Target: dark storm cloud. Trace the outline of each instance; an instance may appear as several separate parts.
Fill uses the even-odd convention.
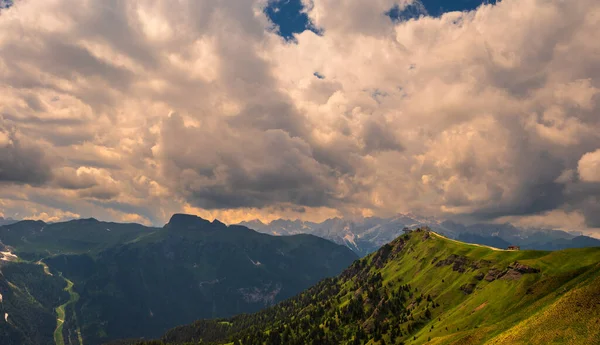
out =
[[[596,228],[600,228],[600,199],[597,194],[595,195],[591,195],[583,201],[582,206],[583,213],[585,217],[586,223],[589,227]]]
[[[393,127],[371,120],[366,123],[364,127],[363,138],[366,153],[369,153],[381,151],[402,151],[403,147],[396,136],[391,129]]]
[[[186,127],[179,115],[172,115],[170,119],[163,124],[161,158],[165,164],[165,172],[169,179],[177,182],[177,187],[195,206],[209,209],[216,208],[262,207],[280,202],[289,202],[305,206],[321,206],[329,203],[332,191],[328,177],[328,170],[314,159],[310,146],[300,138],[291,137],[289,133],[279,129],[258,130],[249,128],[243,131],[238,128],[234,131],[227,127],[211,128]]]
[[[290,42],[275,34],[268,15],[275,2],[202,0],[196,1],[93,1],[80,4],[59,0],[51,2],[23,1],[0,18],[0,111],[7,125],[20,130],[3,131],[0,160],[5,188],[0,196],[14,210],[40,207],[31,213],[61,216],[94,212],[121,220],[155,220],[181,210],[227,212],[249,215],[255,212],[309,216],[322,208],[332,212],[383,215],[406,211],[483,220],[537,216],[564,211],[583,217],[588,226],[598,226],[597,167],[600,162],[600,73],[594,36],[600,29],[593,16],[598,1],[586,0],[570,3],[508,0],[470,12],[458,12],[394,22],[384,16],[387,11],[420,4],[390,0],[316,0],[305,10],[306,20],[323,29],[321,36],[307,29]],[[27,182],[44,188],[22,187]],[[10,188],[8,179],[20,185]]]
[[[11,45],[3,46],[0,52],[3,56],[4,61],[15,74],[22,74],[27,75],[27,70],[21,67],[24,62],[32,61],[36,61],[40,68],[58,77],[68,79],[72,79],[82,76],[89,78],[99,78],[109,83],[114,87],[119,88],[123,88],[127,86],[131,80],[131,76],[129,71],[114,66],[99,60],[90,53],[86,48],[59,40],[51,35],[39,38],[44,42],[40,47],[15,43]],[[44,55],[44,59],[37,60],[41,51]]]
[[[600,228],[600,182],[585,182],[578,180],[567,185],[565,189],[566,198],[565,199],[567,209],[571,211],[574,210],[581,210],[585,218],[586,223],[589,227]]]
[[[42,184],[49,180],[51,176],[51,167],[41,147],[25,139],[20,137],[14,128],[7,127],[3,124],[3,120],[0,117],[0,182],[20,183],[38,185]]]
[[[119,0],[107,0],[105,1],[88,3],[85,9],[75,6],[64,13],[78,23],[79,30],[76,34],[108,44],[116,50],[135,60],[139,64],[147,68],[155,68],[159,66],[158,52],[156,52],[152,46],[145,38],[140,30],[140,22],[132,22],[132,14],[136,9],[136,3]],[[166,11],[169,4],[162,4]]]

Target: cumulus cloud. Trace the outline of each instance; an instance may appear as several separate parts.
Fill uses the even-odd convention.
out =
[[[579,175],[582,181],[591,182],[600,182],[600,148],[598,150],[584,154],[581,158],[578,163],[578,169]]]
[[[80,197],[86,197],[105,200],[115,198],[120,192],[120,187],[118,182],[113,179],[108,171],[104,169],[91,168],[85,167],[80,167],[77,169],[66,167],[55,171],[55,181],[58,187],[66,189],[77,190]]]
[[[299,137],[293,137],[287,132],[281,129],[267,129],[263,131],[246,129],[242,131],[219,125],[214,127],[207,125],[201,127],[185,126],[183,119],[179,115],[174,115],[163,123],[161,135],[162,141],[154,152],[161,161],[167,178],[174,183],[173,187],[186,197],[194,205],[206,209],[252,207],[263,207],[279,203],[289,202],[296,205],[315,206],[323,206],[329,203],[337,181],[330,170],[315,159],[308,143]]]
[[[282,216],[310,218],[349,214],[387,215],[407,211],[462,219],[558,222],[562,213],[589,227],[600,226],[598,196],[600,131],[600,70],[596,61],[600,48],[595,42],[600,4],[593,0],[565,1],[507,0],[470,11],[393,22],[385,13],[394,7],[416,6],[413,1],[305,1],[307,17],[321,32],[304,31],[292,42],[277,36],[263,11],[266,1],[83,1],[74,6],[67,0],[46,2],[22,1],[0,15],[0,113],[3,119],[0,135],[0,181],[33,185],[21,191],[9,186],[0,192],[5,214],[73,214],[161,224],[172,212],[188,210],[229,219]]]

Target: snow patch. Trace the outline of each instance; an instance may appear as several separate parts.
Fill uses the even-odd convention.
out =
[[[213,285],[218,283],[226,279],[222,278],[224,279],[216,279],[209,281],[205,281],[199,282],[199,287],[201,288],[205,285]]]
[[[355,241],[355,235],[351,233],[348,233],[343,237],[345,241],[352,244],[354,247],[358,248],[358,247]]]
[[[252,263],[252,264],[256,266],[260,266],[263,264],[259,261],[255,261],[250,258],[248,258]]]
[[[19,258],[18,257],[9,251],[5,251],[7,252],[0,252],[0,255],[1,253],[2,257],[0,257],[0,260],[5,261],[15,261]]]
[[[281,284],[267,283],[260,287],[241,288],[237,290],[242,294],[243,299],[248,303],[262,303],[266,306],[270,306],[275,304],[275,300],[282,288]]]

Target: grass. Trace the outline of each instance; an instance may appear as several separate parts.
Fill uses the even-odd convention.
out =
[[[246,334],[259,338],[263,335],[272,335],[274,330],[288,328],[296,342],[315,340],[319,331],[335,336],[339,344],[351,344],[359,326],[368,333],[368,345],[379,345],[383,342],[372,340],[381,335],[386,344],[392,344],[401,339],[406,345],[474,345],[483,344],[498,345],[521,344],[597,344],[600,337],[600,248],[571,249],[557,252],[543,251],[502,251],[483,246],[467,244],[420,231],[404,236],[351,266],[337,279],[326,280],[297,296],[276,306],[251,315],[242,315],[178,329],[179,335],[214,334],[212,327],[221,331],[228,324],[231,333],[217,340],[226,343],[234,339],[243,339]],[[519,274],[515,271],[491,281],[483,279],[490,271],[507,272],[514,262],[541,270],[536,273]],[[248,324],[258,328],[251,333],[244,333]],[[374,323],[386,325],[378,330]],[[363,298],[354,298],[361,293]]]
[[[74,284],[68,279],[64,278],[67,284],[64,290],[69,293],[70,299],[65,303],[59,306],[55,309],[57,317],[57,326],[54,333],[54,339],[56,345],[64,345],[63,328],[66,316],[66,307],[71,304],[75,303],[79,300],[79,296],[73,289]],[[82,340],[81,333],[79,329],[77,329],[79,343],[82,344]]]
[[[600,248],[572,249],[554,252],[546,251],[512,251],[496,250],[486,246],[472,245],[448,239],[433,233],[428,237],[421,231],[403,237],[407,242],[394,258],[389,260],[380,268],[374,267],[377,253],[363,259],[371,275],[381,274],[383,279],[381,291],[387,291],[388,296],[402,285],[409,283],[415,294],[404,304],[411,309],[411,318],[423,324],[407,336],[407,324],[396,321],[392,327],[397,327],[404,332],[404,344],[462,345],[489,344],[493,345],[532,344],[595,344],[600,337]],[[502,272],[515,262],[539,269],[539,273],[521,275],[512,279],[496,279],[490,282],[482,278],[492,269]],[[356,291],[357,276],[341,283],[338,304],[332,307],[341,312]],[[464,271],[455,270],[452,265],[436,265],[440,261],[457,256],[465,259]],[[417,296],[431,295],[433,302],[417,303]],[[371,315],[375,307],[373,303],[364,305],[366,315]],[[471,293],[464,292],[461,287],[471,283],[474,287]],[[396,342],[386,333],[383,338],[388,345]],[[370,339],[367,345],[378,345],[382,343]],[[430,318],[425,317],[427,308],[432,313]],[[375,321],[367,319],[359,321],[363,324]],[[318,326],[326,329],[321,322]],[[363,290],[363,300],[367,296]]]
[[[406,344],[527,344],[572,343],[591,344],[600,334],[600,280],[599,276],[600,248],[572,249],[558,252],[536,251],[499,251],[479,246],[473,246],[435,236],[424,242],[419,236],[411,235],[408,249],[400,260],[392,261],[381,270],[385,284],[392,286],[398,282],[411,284],[424,294],[431,294],[441,306],[434,311],[432,319],[416,334],[416,341],[411,337]],[[474,261],[488,260],[491,267],[502,269],[516,261],[541,270],[539,274],[524,275],[518,280],[479,281],[474,278],[477,273],[486,274],[489,269],[468,269],[463,273],[453,271],[451,266],[436,267],[431,262],[433,258],[445,259],[452,254],[464,256]],[[466,283],[477,284],[473,294],[466,295],[459,288]]]
[[[512,344],[548,344],[552,343],[591,344],[600,337],[600,248],[572,249],[554,252],[544,251],[502,251],[483,246],[471,245],[448,239],[434,234],[427,240],[423,240],[423,234],[413,234],[406,237],[408,244],[396,259],[389,261],[381,270],[371,266],[371,271],[381,273],[384,285],[390,291],[400,284],[409,284],[424,295],[431,295],[440,306],[432,310],[432,318],[426,321],[424,326],[405,340],[406,344]],[[474,278],[479,274],[485,275],[492,267],[502,271],[515,261],[539,269],[539,274],[524,274],[517,280],[499,279],[490,282]],[[480,264],[480,268],[467,267],[465,272],[454,271],[451,266],[436,266],[435,262],[448,258],[452,255],[462,256]],[[340,308],[348,303],[347,297],[354,293],[351,281],[346,281],[342,289]],[[459,288],[466,284],[474,284],[476,289],[470,294],[466,294]],[[415,307],[414,315],[424,315],[426,303]],[[366,257],[366,261],[371,264],[373,257]],[[374,345],[379,343],[372,340],[367,344]],[[394,343],[388,338],[384,337],[387,343]]]

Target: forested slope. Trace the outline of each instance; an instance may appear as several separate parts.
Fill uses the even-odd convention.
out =
[[[546,344],[551,343],[592,344],[600,338],[600,248],[573,249],[555,252],[537,251],[501,251],[482,246],[460,243],[426,231],[417,231],[398,238],[375,253],[355,263],[338,277],[324,280],[296,297],[285,301],[272,308],[250,315],[241,315],[227,319],[198,321],[193,324],[172,329],[157,343],[177,344],[202,342],[212,344],[447,344]]]

